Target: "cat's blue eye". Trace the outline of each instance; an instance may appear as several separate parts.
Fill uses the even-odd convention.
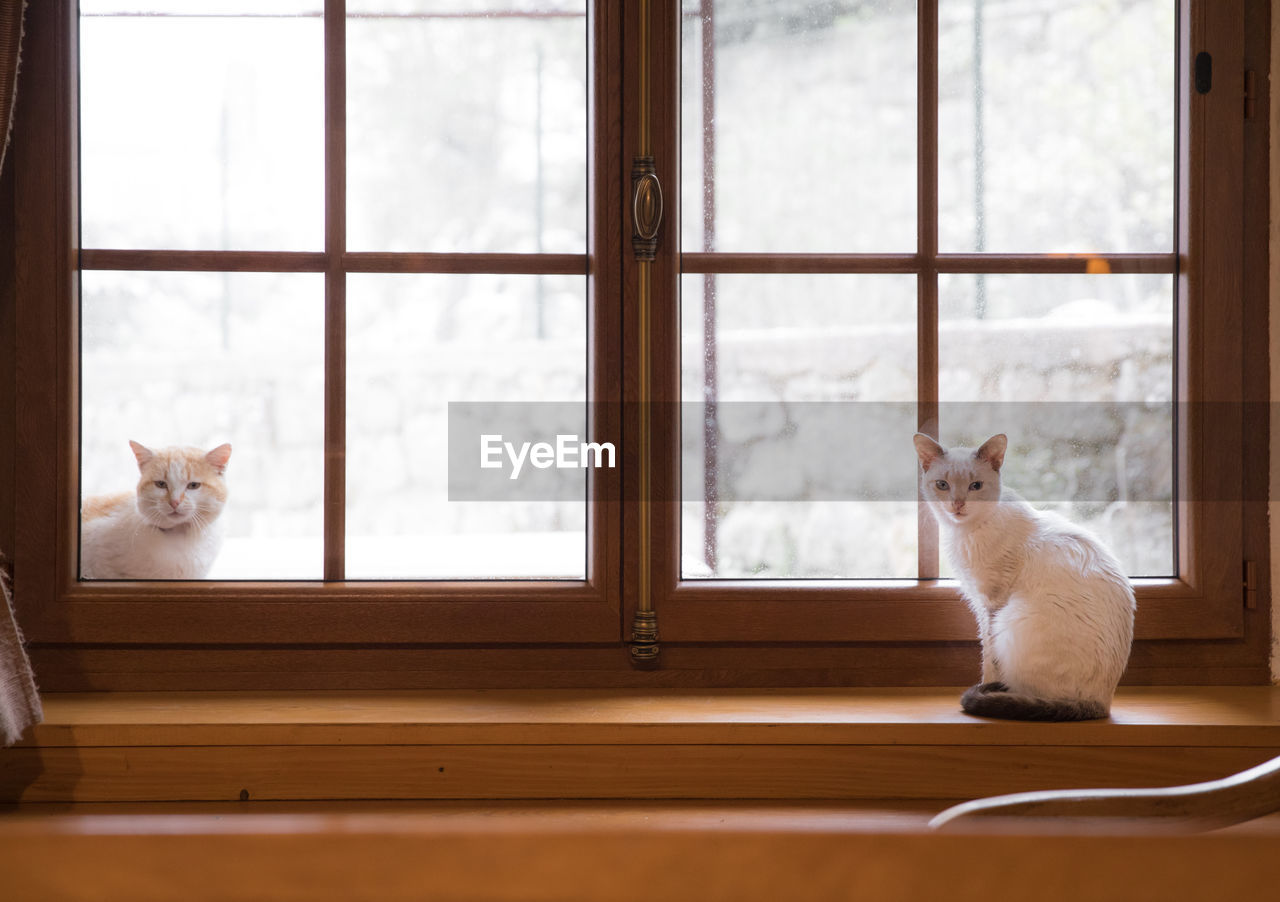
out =
[[[944,480],[938,480],[934,483],[938,490],[946,491],[949,487],[948,483]]]
[[[168,488],[165,481],[155,481],[154,483],[155,487],[162,489]]]
[[[188,490],[198,490],[201,486],[201,482],[190,482],[187,487]]]
[[[978,491],[982,489],[983,483],[980,481],[975,481],[968,487],[972,491]]]

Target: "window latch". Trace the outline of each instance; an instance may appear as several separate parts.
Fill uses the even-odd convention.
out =
[[[655,260],[658,237],[663,211],[662,193],[653,156],[644,155],[634,158],[632,173],[632,183],[633,249],[638,261],[651,261]]]

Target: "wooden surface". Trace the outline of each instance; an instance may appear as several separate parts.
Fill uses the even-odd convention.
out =
[[[1245,747],[1280,747],[1280,688],[1252,687],[1123,687],[1108,721],[1044,724],[976,719],[959,711],[960,688],[693,690],[478,690],[362,692],[52,693],[44,696],[45,721],[23,745],[43,747],[141,745],[336,744],[510,743],[514,734],[525,744],[817,743],[874,744],[1171,746],[1226,745]]]
[[[1129,787],[1197,782],[1243,770],[1280,753],[1280,745],[1268,749],[1062,746],[1058,747],[871,745],[632,745],[617,743],[590,745],[426,745],[186,746],[17,749],[3,754],[5,774],[0,775],[0,801],[61,802],[271,799],[849,799],[960,798],[1074,786]]]
[[[526,688],[535,683],[545,689],[585,687],[635,690],[785,687],[954,686],[971,684],[980,673],[977,641],[920,646],[905,643],[846,647],[835,645],[685,645],[663,641],[662,662],[657,670],[637,670],[620,646],[471,647],[166,647],[160,648],[39,646],[29,647],[42,689],[57,692],[185,690],[199,691],[474,689]],[[1248,641],[1248,665],[1234,643],[1140,642],[1135,645],[1124,681],[1130,685],[1264,685],[1268,683],[1269,609],[1246,612],[1261,626]]]
[[[1184,828],[1190,832],[1241,823],[1280,812],[1280,756],[1250,768],[1213,781],[1157,788],[1088,789],[1038,791],[999,796],[969,801],[943,811],[929,823],[932,828],[955,828],[979,817],[1101,819],[1116,818],[1154,820]]]
[[[0,751],[0,800],[29,802],[304,799],[957,799],[1046,789],[1163,786],[1219,779],[1280,754],[1280,690],[1267,687],[1124,689],[1109,721],[1061,724],[986,721],[959,713],[956,689],[655,691],[527,690],[372,693],[162,693],[46,695],[46,720],[18,747]]]
[[[1274,854],[1277,826],[1185,838],[1142,834],[1022,836],[994,826],[980,835],[937,835],[920,831],[926,806],[895,808],[856,806],[511,806],[354,809],[342,805],[250,815],[227,805],[185,813],[0,816],[0,862],[9,898],[76,900],[309,900],[549,900],[699,900],[864,899],[962,902],[1008,898],[1131,902],[1270,898],[1280,881],[1280,858]]]
[[[179,693],[50,695],[46,721],[22,747],[0,751],[0,784],[26,778],[30,799],[220,799],[225,800],[0,806],[0,865],[12,898],[76,900],[417,900],[751,900],[864,898],[921,902],[1022,898],[1129,902],[1269,898],[1280,881],[1280,816],[1196,836],[1175,836],[1146,825],[1089,826],[984,820],[972,833],[932,834],[925,824],[953,798],[973,796],[994,783],[1030,787],[1179,783],[1198,772],[1221,776],[1280,751],[1280,688],[1124,689],[1109,723],[1005,724],[960,715],[954,689],[675,692],[541,691],[366,693]],[[454,792],[597,794],[597,801],[370,801],[372,795],[441,796]],[[670,794],[825,794],[813,801],[636,801],[633,796]]]

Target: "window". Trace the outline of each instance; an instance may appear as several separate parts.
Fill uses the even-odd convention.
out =
[[[1261,5],[953,0],[847,2],[354,0],[123,6],[99,0],[31,9],[16,143],[15,572],[28,633],[65,685],[438,685],[684,683],[960,682],[970,677],[973,630],[915,497],[914,429],[981,441],[981,432],[1013,432],[1012,483],[1102,530],[1140,582],[1135,679],[1253,679],[1265,671],[1266,621],[1241,600],[1242,563],[1265,558],[1265,442],[1244,429],[1244,401],[1266,390],[1266,362],[1249,353],[1266,315],[1265,253],[1245,224],[1267,218],[1242,185],[1265,167],[1266,117],[1244,111],[1245,79],[1264,104],[1266,57]],[[168,428],[233,442],[236,504],[219,570],[198,583],[77,579],[79,502],[132,465],[121,430]],[[568,500],[450,501],[446,477],[448,402],[548,403],[565,402],[587,437],[616,444],[620,467],[591,470]],[[1193,90],[1188,62],[1202,50],[1213,55],[1213,89]]]
[[[1187,4],[1005,4],[985,2],[723,5],[689,1],[682,10],[682,121],[666,133],[681,166],[681,255],[654,264],[682,301],[682,347],[669,349],[658,371],[682,374],[665,385],[672,396],[713,406],[718,416],[684,415],[683,514],[660,523],[658,545],[670,550],[656,600],[664,637],[690,641],[961,639],[969,632],[966,616],[955,619],[932,521],[916,512],[912,453],[883,443],[916,428],[978,443],[998,430],[1021,434],[1022,465],[1010,460],[1009,480],[1105,534],[1139,582],[1139,637],[1240,635],[1241,491],[1224,488],[1244,477],[1205,469],[1201,441],[1240,435],[1239,406],[1203,403],[1242,398],[1210,372],[1241,357],[1240,336],[1203,332],[1207,299],[1220,295],[1204,274],[1240,270],[1236,240],[1205,232],[1190,197],[1227,196],[1246,121],[1232,91],[1245,65],[1223,44],[1213,54],[1215,71],[1233,73],[1222,110],[1189,85],[1188,51],[1235,27]],[[844,437],[865,478],[832,490],[840,476],[814,477],[813,433]],[[815,467],[838,468],[838,454],[826,453]],[[849,616],[849,598],[864,599],[858,618]]]
[[[586,578],[585,497],[563,502],[449,502],[448,405],[457,402],[587,402],[587,25],[583,2],[550,2],[529,13],[516,4],[347,3],[344,64],[329,71],[328,116],[322,3],[80,3],[81,393],[81,483],[85,498],[134,484],[138,468],[122,436],[149,438],[144,444],[233,445],[224,544],[208,576],[213,579]],[[325,389],[326,345],[346,372]],[[236,272],[238,251],[254,251],[253,272]],[[346,194],[325,212],[325,183]],[[404,106],[406,85],[420,86],[415,103]],[[211,272],[191,272],[191,250]],[[326,168],[326,127],[335,137]]]

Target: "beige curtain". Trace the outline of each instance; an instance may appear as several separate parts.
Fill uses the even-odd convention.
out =
[[[0,607],[0,744],[9,745],[17,741],[30,726],[42,720],[42,708],[30,663],[22,643],[22,636],[15,619],[8,579],[0,561],[0,593],[3,597]]]
[[[7,745],[17,741],[28,728],[42,719],[42,710],[33,675],[14,613],[5,560],[0,554],[0,744]],[[0,129],[4,130],[0,144],[0,172],[3,172],[12,124],[22,32],[24,0],[0,0]]]

